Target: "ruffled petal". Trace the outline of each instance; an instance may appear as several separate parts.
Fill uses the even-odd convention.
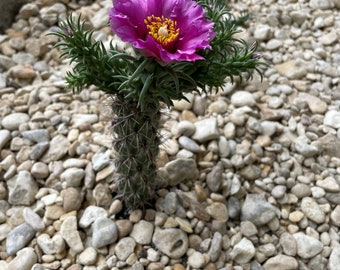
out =
[[[132,43],[135,40],[146,36],[147,30],[144,21],[148,13],[148,8],[145,1],[135,0],[113,0],[113,8],[109,10],[110,24],[112,30],[124,41]]]
[[[210,42],[215,35],[212,22],[205,18],[204,9],[193,0],[114,0],[114,6],[110,11],[110,23],[113,30],[123,41],[130,42],[133,46],[141,51],[141,53],[147,57],[152,57],[164,62],[181,61],[192,61],[201,60],[204,58],[196,53],[198,50],[207,49],[211,49]],[[161,18],[166,18],[176,22],[179,29],[179,34],[174,41],[171,46],[165,45],[155,39],[149,34],[144,20],[150,16],[155,16]]]

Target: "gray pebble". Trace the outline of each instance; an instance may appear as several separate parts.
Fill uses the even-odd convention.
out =
[[[220,157],[225,158],[229,156],[231,152],[230,146],[225,136],[220,136],[218,142],[218,147],[219,155]]]
[[[117,241],[118,235],[118,230],[117,226],[114,221],[106,217],[98,217],[94,222],[92,226],[93,230],[92,241],[92,245],[96,248],[101,248],[108,245],[113,243]]]
[[[236,91],[231,97],[231,103],[236,107],[250,106],[250,107],[256,104],[256,102],[252,94],[246,91]]]
[[[30,158],[33,160],[39,160],[49,147],[49,142],[40,142],[33,146],[33,147],[30,154]]]
[[[292,187],[291,192],[299,198],[307,197],[311,195],[311,190],[310,186],[307,185],[302,183],[298,183]]]
[[[304,197],[306,198],[303,198],[301,204],[301,208],[302,212],[306,215],[307,218],[318,224],[322,224],[325,220],[326,217],[324,212],[313,198],[308,197]]]
[[[7,182],[9,189],[9,196],[8,200],[10,204],[15,205],[26,205],[28,206],[32,204],[35,200],[35,195],[37,194],[38,190],[38,184],[33,178],[30,172],[26,171],[19,171],[19,173],[12,178],[7,181]]]
[[[284,232],[280,237],[280,244],[282,248],[284,253],[289,256],[295,256],[297,252],[297,244],[294,237],[290,233],[286,232]]]
[[[320,253],[323,249],[323,244],[318,240],[313,237],[307,235],[302,232],[298,232],[298,233],[293,234],[297,244],[297,253],[301,258],[305,259],[309,259],[315,256]]]
[[[195,269],[201,269],[205,264],[205,260],[204,255],[197,251],[194,251],[188,258],[188,265]]]
[[[329,9],[331,6],[331,2],[328,0],[318,1],[320,0],[312,0],[309,2],[309,6],[313,9],[315,10],[316,9]]]
[[[18,130],[20,125],[28,122],[30,119],[29,115],[25,113],[13,113],[4,117],[1,122],[2,126],[6,129],[11,131],[14,130]]]
[[[276,186],[272,189],[271,194],[274,196],[272,197],[278,198],[282,198],[286,193],[287,187],[283,185],[278,185]]]
[[[177,196],[175,192],[170,192],[168,193],[167,193],[164,199],[163,204],[164,212],[169,215],[174,214],[176,212],[177,208],[178,201],[177,200]]]
[[[223,166],[221,162],[218,162],[207,175],[206,181],[209,188],[212,192],[216,192],[219,191],[222,185],[223,179],[223,174],[224,170]]]
[[[45,225],[41,217],[33,211],[29,207],[25,207],[23,210],[23,217],[26,223],[30,225],[34,230],[38,231],[42,231],[45,229]]]
[[[144,245],[150,244],[151,242],[154,229],[154,227],[153,223],[142,220],[135,224],[134,225],[132,231],[130,234],[131,237],[138,243]]]
[[[11,138],[11,134],[10,131],[3,129],[4,130],[0,130],[0,150],[9,142]]]
[[[164,229],[163,230],[157,227],[156,227],[152,240],[152,241],[159,250],[168,256],[172,259],[178,259],[182,257],[187,251],[188,247],[188,238],[187,236],[182,230],[174,228]]]
[[[244,237],[234,246],[230,254],[231,259],[238,263],[239,264],[244,264],[250,262],[250,261],[255,255],[255,248],[252,242],[246,238]]]
[[[88,266],[95,265],[97,260],[97,254],[98,254],[95,248],[91,247],[89,247],[87,248],[79,254],[78,258],[78,262],[82,265]]]
[[[193,139],[201,143],[211,140],[217,139],[219,137],[219,133],[216,118],[210,118],[206,119],[200,120],[194,123],[196,130],[194,134],[192,135],[192,139]]]
[[[339,268],[340,262],[340,245],[337,245],[333,247],[331,254],[329,258],[329,260],[328,264],[329,270],[337,270]]]
[[[340,226],[340,207],[338,204],[332,212],[331,211],[330,218],[333,224],[337,225],[335,226]]]
[[[92,158],[92,164],[93,168],[95,171],[99,171],[108,166],[110,162],[110,158],[109,154],[105,152],[106,153],[96,153]]]
[[[116,256],[117,256],[119,260],[124,261],[133,253],[135,248],[136,244],[135,240],[131,237],[125,237],[121,239],[120,239],[114,248]]]
[[[99,29],[104,27],[106,26],[109,19],[108,13],[104,11],[106,10],[105,9],[101,9],[92,17],[91,18],[91,22],[93,26],[95,29]]]
[[[241,213],[241,204],[238,198],[232,196],[228,198],[227,205],[228,210],[229,218],[234,219],[239,217]]]
[[[254,38],[257,40],[261,41],[268,40],[270,38],[271,34],[271,27],[267,25],[260,24],[256,26],[254,33]]]
[[[282,48],[283,42],[280,40],[276,39],[272,39],[268,41],[266,48],[271,51],[279,49],[281,46]]]
[[[77,229],[77,218],[74,216],[69,216],[62,223],[60,231],[61,235],[68,245],[75,253],[79,253],[84,250],[84,247],[79,233]]]
[[[33,238],[36,232],[31,226],[26,223],[22,223],[22,224],[16,227],[10,231],[7,237],[6,244],[6,251],[9,255],[13,255],[17,253],[20,249],[24,248]]]
[[[68,169],[67,169],[62,173],[60,177],[61,181],[63,181],[67,183],[67,187],[79,187],[85,175],[85,173],[84,169],[78,168],[70,168]]]
[[[264,195],[258,194],[247,194],[246,199],[243,205],[241,219],[245,221],[246,220],[248,220],[254,223],[255,225],[260,226],[266,224],[273,219],[276,215],[276,210],[274,206],[267,202],[263,196]]]
[[[6,223],[2,223],[4,224],[0,224],[0,241],[4,240],[9,235],[7,234],[11,231],[11,227]]]
[[[210,247],[208,252],[209,258],[210,256],[210,261],[215,262],[218,258],[220,255],[222,248],[222,236],[219,232],[215,232],[212,239]]]
[[[263,268],[265,270],[270,270],[274,269],[276,270],[295,269],[299,269],[298,266],[298,261],[293,257],[285,255],[279,254],[275,256],[270,258],[264,263]]]
[[[300,137],[296,138],[294,142],[296,151],[306,157],[311,157],[317,155],[319,152],[318,146],[315,144],[310,144],[310,142],[308,138],[304,136],[298,136]]]
[[[178,138],[178,141],[179,145],[183,147],[183,148],[188,150],[194,153],[197,153],[202,151],[199,145],[193,140],[188,137],[184,136],[182,136]]]
[[[85,210],[79,221],[79,226],[82,228],[86,228],[90,226],[95,220],[101,217],[106,217],[108,216],[107,212],[104,208],[92,205],[89,205]]]
[[[47,151],[43,156],[41,159],[42,162],[49,163],[53,161],[63,160],[61,159],[64,157],[68,150],[70,144],[66,137],[63,135],[59,134],[52,138],[50,142],[50,146]]]
[[[186,149],[182,149],[178,151],[176,155],[176,159],[193,159],[194,157],[194,153]]]
[[[192,159],[177,159],[167,163],[165,167],[166,176],[167,176],[168,183],[170,186],[174,186],[178,184],[187,180],[193,180],[197,178],[198,178],[198,172],[196,162]]]
[[[330,110],[325,115],[323,123],[328,126],[330,126],[337,129],[340,128],[340,111]]]
[[[63,238],[60,234],[56,234],[51,238],[48,234],[44,233],[37,237],[37,243],[44,253],[45,254],[53,255],[54,254],[59,254],[63,252],[65,248],[65,243]]]
[[[36,130],[31,130],[23,131],[22,134],[23,137],[33,141],[37,143],[46,142],[50,140],[50,134],[48,130],[44,129],[34,129]]]
[[[181,136],[181,135],[189,137],[194,134],[196,129],[195,125],[192,122],[185,120],[179,122],[176,128],[176,131],[174,135]]]

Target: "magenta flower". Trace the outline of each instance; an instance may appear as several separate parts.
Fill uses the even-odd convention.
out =
[[[153,57],[163,62],[182,61],[192,61],[204,59],[203,57],[197,54],[197,50],[207,49],[211,49],[210,42],[215,35],[212,22],[205,18],[204,9],[193,0],[113,0],[113,7],[109,12],[111,29],[124,41],[130,43],[136,48],[140,50],[142,54],[148,57]]]

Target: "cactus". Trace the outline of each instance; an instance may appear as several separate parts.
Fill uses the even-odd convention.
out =
[[[59,29],[51,34],[58,36],[60,40],[55,46],[61,49],[61,57],[68,57],[74,65],[72,71],[67,73],[66,82],[74,92],[81,92],[84,87],[94,85],[107,94],[113,97],[112,110],[113,114],[112,129],[114,136],[113,146],[116,153],[115,161],[117,172],[115,176],[117,195],[129,209],[142,207],[154,198],[157,172],[156,163],[160,141],[159,133],[160,107],[164,105],[171,107],[174,100],[185,99],[185,94],[192,91],[209,93],[223,87],[227,77],[232,83],[235,76],[241,78],[246,74],[250,79],[255,71],[262,77],[259,67],[264,65],[256,51],[256,44],[249,45],[243,40],[235,39],[234,34],[238,32],[237,25],[243,22],[247,16],[235,19],[225,5],[224,0],[199,0],[196,4],[194,0],[176,1],[152,1],[153,5],[147,5],[151,12],[163,9],[162,3],[168,7],[163,11],[169,13],[168,18],[147,13],[143,21],[136,21],[135,11],[145,2],[115,0],[115,6],[109,12],[112,29],[124,40],[135,46],[133,53],[120,50],[111,41],[110,48],[105,48],[103,42],[92,40],[93,30],[86,30],[80,16],[76,20],[71,16],[60,25]],[[181,32],[176,24],[192,27],[192,31],[187,29]],[[179,7],[180,2],[196,12],[188,12],[185,7]],[[174,18],[171,10],[179,12]],[[125,8],[125,4],[132,8]],[[181,21],[176,23],[175,18]],[[137,32],[140,36],[136,37]]]
[[[136,102],[126,101],[116,97],[112,105],[112,110],[115,116],[112,125],[114,136],[115,136],[113,146],[117,155],[115,161],[117,172],[115,179],[119,196],[125,204],[132,208],[136,208],[144,206],[154,197],[155,189],[156,174],[157,170],[156,165],[156,160],[159,150],[160,139],[158,130],[159,130],[160,115],[159,108],[150,103],[143,112]]]

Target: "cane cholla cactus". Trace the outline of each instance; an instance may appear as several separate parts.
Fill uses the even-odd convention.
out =
[[[108,51],[101,42],[92,40],[93,31],[86,31],[80,17],[76,20],[71,17],[61,25],[59,30],[53,34],[57,35],[62,39],[55,45],[62,50],[62,56],[66,56],[75,64],[72,72],[67,73],[66,79],[68,86],[78,92],[90,85],[94,85],[108,94],[114,96],[112,105],[113,117],[112,123],[114,138],[113,146],[117,154],[116,161],[117,172],[115,179],[117,186],[117,197],[121,198],[130,209],[143,206],[154,197],[157,169],[155,164],[159,149],[160,140],[158,132],[160,117],[160,107],[164,104],[170,107],[174,101],[185,98],[185,93],[196,91],[210,92],[222,88],[227,77],[232,81],[235,76],[242,78],[245,72],[250,77],[256,72],[262,76],[259,66],[264,65],[259,58],[254,45],[249,46],[245,41],[234,38],[234,34],[238,32],[237,23],[246,17],[235,20],[222,0],[113,0],[113,8],[109,10],[110,25],[114,33],[134,47],[135,51],[133,55],[125,51],[120,51],[112,43]]]

